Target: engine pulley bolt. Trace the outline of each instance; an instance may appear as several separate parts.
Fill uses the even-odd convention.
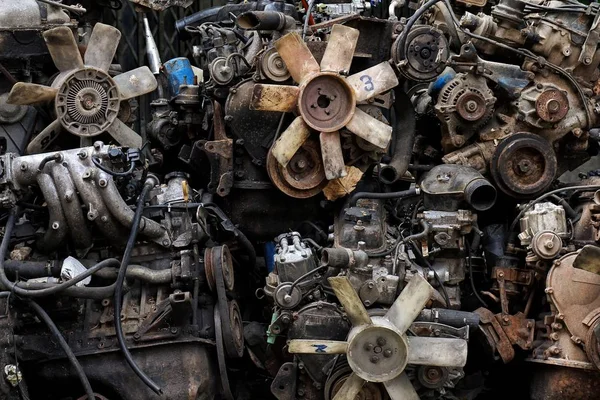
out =
[[[386,349],[383,353],[384,357],[386,358],[390,358],[393,354],[392,350],[390,349]]]
[[[370,352],[371,351],[372,351],[375,346],[371,343],[366,343],[368,344],[365,344],[364,348],[365,350]]]
[[[377,364],[379,361],[380,360],[378,356],[372,356],[370,359],[371,363]]]
[[[383,337],[379,337],[377,340],[377,344],[380,346],[385,346],[387,343],[386,339]]]
[[[547,103],[546,105],[548,112],[553,113],[557,113],[560,109],[560,104],[558,100],[554,99],[550,99]]]
[[[474,112],[476,111],[478,107],[477,102],[473,100],[469,100],[468,102],[467,100],[466,106],[465,104],[467,110],[470,112]]]

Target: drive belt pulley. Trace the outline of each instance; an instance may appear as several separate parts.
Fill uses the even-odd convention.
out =
[[[205,249],[205,271],[209,287],[218,294],[214,313],[217,354],[220,374],[225,397],[234,400],[229,384],[226,365],[226,358],[239,358],[243,356],[244,345],[242,320],[239,305],[231,296],[231,292],[234,288],[234,280],[233,267],[231,255],[226,245],[209,248]]]

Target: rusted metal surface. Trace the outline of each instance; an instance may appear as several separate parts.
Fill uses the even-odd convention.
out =
[[[184,8],[190,6],[193,2],[193,0],[129,0],[133,3],[139,6],[151,9],[157,11],[162,11],[170,7],[182,7]]]
[[[539,136],[527,133],[520,133],[511,136],[503,141],[496,149],[491,164],[491,172],[499,186],[507,193],[518,196],[532,196],[546,189],[555,178],[557,171],[557,160],[552,146],[545,140]]]
[[[535,104],[536,106],[536,111],[540,118],[548,122],[556,122],[562,120],[567,114],[569,110],[569,102],[566,94],[556,89],[550,89],[541,93],[538,97]]]
[[[299,91],[298,87],[294,86],[259,84],[254,85],[251,105],[253,109],[265,111],[288,112],[292,112],[296,109]]]
[[[320,68],[307,46],[298,33],[292,32],[275,42],[275,46],[279,54],[284,61],[290,74],[296,83],[301,83],[310,76],[319,72]]]
[[[321,191],[326,184],[325,175],[323,168],[319,146],[315,139],[311,138],[302,144],[299,150],[295,152],[287,166],[283,167],[274,157],[270,152],[267,161],[267,170],[272,181],[282,192],[292,197],[299,198],[305,198],[314,196]]]
[[[600,381],[598,372],[555,366],[546,366],[544,367],[538,367],[533,377],[530,395],[532,400],[593,400],[597,399],[600,392]]]
[[[515,351],[511,342],[495,315],[490,310],[483,308],[479,308],[474,312],[479,315],[483,331],[487,339],[500,356],[503,362],[507,363],[514,359]]]
[[[321,132],[334,132],[342,128],[350,121],[354,114],[355,105],[356,101],[354,92],[340,75],[336,73],[322,73],[313,77],[301,86],[299,98],[299,110],[306,123],[312,128]]]
[[[214,141],[206,141],[203,148],[211,163],[211,179],[208,187],[212,192],[217,194],[222,197],[228,195],[233,185],[233,140],[227,137],[223,118],[222,107],[216,100],[213,104],[214,115],[213,119],[214,123]]]

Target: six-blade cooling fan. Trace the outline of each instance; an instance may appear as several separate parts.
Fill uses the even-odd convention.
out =
[[[343,77],[350,67],[359,36],[359,30],[341,25],[334,24],[320,66],[300,36],[294,32],[285,35],[275,43],[275,47],[286,65],[293,79],[299,86],[260,84],[255,85],[252,104],[254,109],[268,111],[292,112],[298,109],[299,115],[275,143],[271,151],[273,155],[284,168],[309,137],[312,130],[318,131],[324,169],[326,178],[330,180],[343,177],[346,173],[340,140],[339,130],[344,128],[377,147],[383,149],[387,147],[391,138],[392,127],[372,117],[356,107],[356,103],[366,101],[396,86],[399,82],[389,62],[384,62],[348,77]]]
[[[290,341],[288,352],[299,354],[345,354],[352,373],[346,380],[335,396],[333,400],[354,400],[365,382],[382,382],[392,400],[419,400],[418,395],[405,371],[407,364],[446,367],[462,367],[466,364],[467,352],[467,341],[463,339],[434,337],[407,336],[406,332],[429,300],[434,290],[425,279],[418,275],[414,275],[384,317],[370,317],[347,277],[329,277],[330,284],[353,326],[346,342],[336,341],[295,339]]]
[[[142,141],[140,136],[117,118],[120,102],[148,93],[156,89],[157,81],[148,67],[141,67],[114,77],[109,76],[108,71],[118,46],[121,34],[117,28],[99,23],[93,29],[85,55],[82,60],[73,32],[67,27],[57,27],[44,32],[44,38],[53,61],[60,73],[54,80],[51,86],[19,82],[14,85],[9,95],[7,102],[11,104],[28,105],[54,100],[57,119],[32,140],[27,149],[29,153],[43,152],[63,129],[82,138],[89,138],[107,131],[119,144],[130,147],[141,147]]]

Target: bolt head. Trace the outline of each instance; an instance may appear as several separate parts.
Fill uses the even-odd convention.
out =
[[[370,359],[371,363],[377,364],[380,360],[378,356],[372,356]]]

